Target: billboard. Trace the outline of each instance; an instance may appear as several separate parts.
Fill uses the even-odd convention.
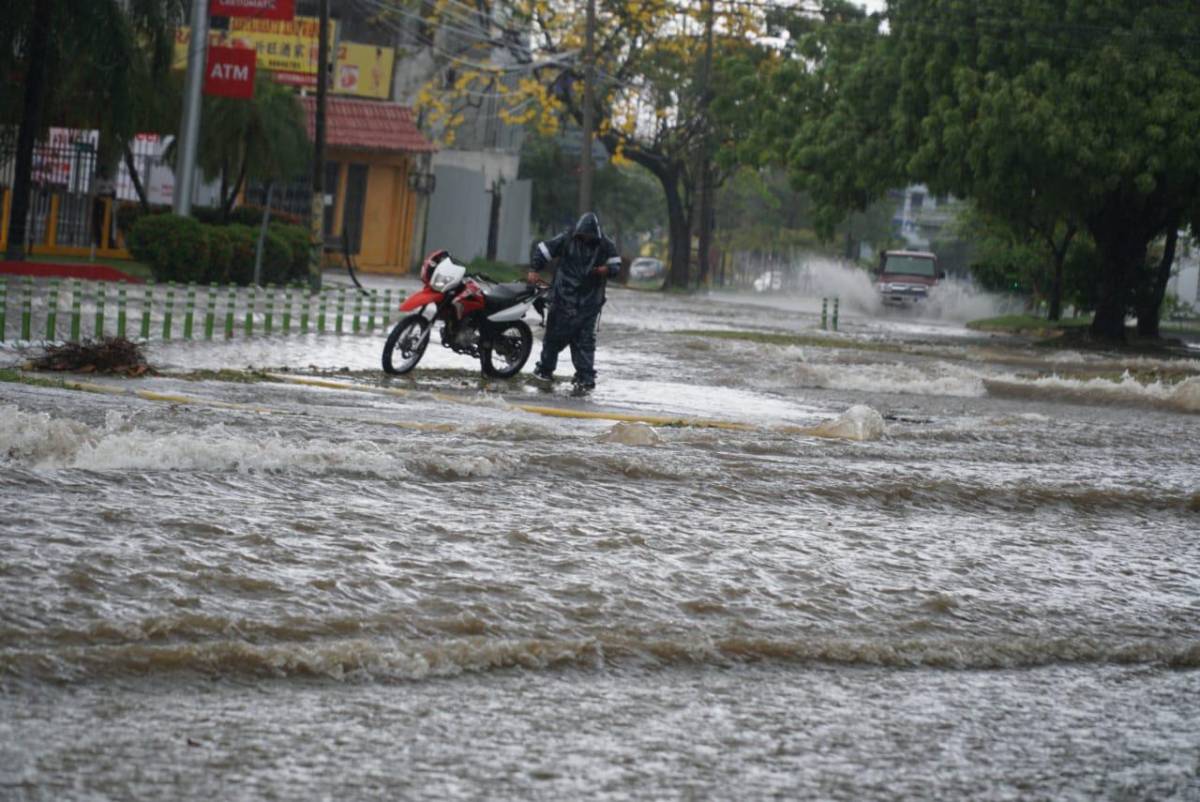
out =
[[[214,31],[210,33],[210,45],[244,47],[257,51],[257,68],[270,71],[277,82],[303,88],[316,88],[317,36],[317,19],[312,17],[298,17],[289,23],[266,20],[231,20],[230,31]],[[395,58],[395,48],[348,42],[342,42],[337,46],[331,91],[337,94],[386,100],[390,98]],[[176,31],[175,52],[173,66],[177,69],[185,69],[190,30],[184,26]],[[331,22],[330,40],[335,42],[334,27],[335,23]]]
[[[213,16],[240,17],[250,17],[263,19],[290,20],[294,17],[294,0],[211,0],[210,13]]]

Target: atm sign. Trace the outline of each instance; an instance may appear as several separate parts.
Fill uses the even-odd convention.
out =
[[[203,90],[205,94],[241,99],[249,99],[253,97],[256,61],[256,51],[252,49],[210,46],[208,49]]]

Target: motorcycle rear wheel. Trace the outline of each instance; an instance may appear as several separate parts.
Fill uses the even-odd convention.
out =
[[[430,323],[422,314],[415,313],[399,320],[386,339],[382,355],[382,367],[386,373],[394,375],[404,374],[412,370],[420,361],[428,344]],[[399,357],[399,361],[394,360],[395,355]]]
[[[497,326],[488,342],[480,347],[480,359],[483,372],[486,376],[497,378],[508,378],[517,374],[527,361],[532,350],[533,336],[529,326],[522,321],[518,320]]]

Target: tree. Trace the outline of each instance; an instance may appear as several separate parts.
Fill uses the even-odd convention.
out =
[[[1135,305],[1144,331],[1157,331],[1157,309],[1144,266],[1148,245],[1187,216],[1200,194],[1200,62],[1193,53],[1200,38],[1200,19],[1191,0],[1164,0],[1151,4],[1129,0],[889,0],[886,30],[854,42],[855,24],[804,39],[812,63],[793,63],[789,69],[806,77],[785,110],[764,115],[795,115],[802,123],[775,133],[775,150],[831,216],[858,207],[888,186],[920,179],[934,191],[969,198],[985,212],[1018,225],[1033,206],[1041,220],[1077,221],[1096,244],[1098,302],[1091,332],[1100,339],[1123,340],[1125,315]]]
[[[182,13],[182,0],[36,0],[31,4],[18,3],[6,11],[0,27],[0,71],[7,76],[18,76],[15,87],[23,87],[21,104],[14,103],[16,90],[9,85],[0,90],[0,109],[22,109],[5,122],[19,122],[8,252],[9,259],[23,259],[34,143],[49,121],[100,128],[103,145],[99,163],[107,167],[136,131],[139,115],[139,88],[147,81],[163,79],[168,66],[172,29]]]
[[[597,136],[618,163],[632,162],[649,171],[661,185],[668,223],[670,275],[668,286],[688,285],[695,167],[706,144],[737,138],[730,130],[748,122],[744,117],[719,117],[716,109],[722,74],[744,75],[742,70],[729,69],[734,62],[751,60],[764,51],[747,38],[756,25],[756,14],[739,3],[716,9],[712,116],[703,118],[697,113],[704,97],[698,88],[703,28],[700,9],[659,0],[601,0],[597,5],[597,84],[593,111]],[[425,86],[418,101],[426,121],[452,129],[465,122],[467,107],[488,101],[499,102],[499,116],[507,122],[534,125],[543,135],[556,132],[563,117],[581,124],[584,110],[583,71],[578,56],[584,37],[584,15],[572,6],[540,0],[523,0],[515,4],[513,18],[531,30],[536,52],[519,44],[523,39],[493,25],[479,31],[474,50],[458,49],[450,65]],[[715,133],[698,122],[712,118]],[[717,173],[713,184],[719,185],[723,174]]]
[[[272,80],[266,72],[259,72],[256,78],[253,98],[247,100],[210,96],[204,96],[202,110],[203,125],[197,153],[199,165],[208,178],[220,178],[220,206],[222,219],[226,219],[247,178],[267,181],[291,179],[304,171],[310,162],[311,152],[301,108],[293,92]]]

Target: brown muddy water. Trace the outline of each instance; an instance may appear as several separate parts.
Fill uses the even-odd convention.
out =
[[[381,335],[154,345],[151,360],[176,371],[252,366],[334,378],[350,387],[159,378],[112,382],[126,394],[108,395],[12,383],[0,385],[0,799],[249,799],[466,798],[471,799],[1200,800],[1200,387],[1200,362],[1037,349],[1020,341],[975,335],[953,322],[843,310],[838,343],[815,340],[819,301],[760,296],[673,298],[616,291],[602,320],[598,391],[583,400],[521,380],[483,383],[471,361],[434,348],[412,377],[386,380],[377,371]],[[521,405],[740,421],[753,428],[642,427],[533,414]],[[781,343],[680,334],[687,329],[797,334]],[[129,396],[131,388],[192,398],[187,404]]]

